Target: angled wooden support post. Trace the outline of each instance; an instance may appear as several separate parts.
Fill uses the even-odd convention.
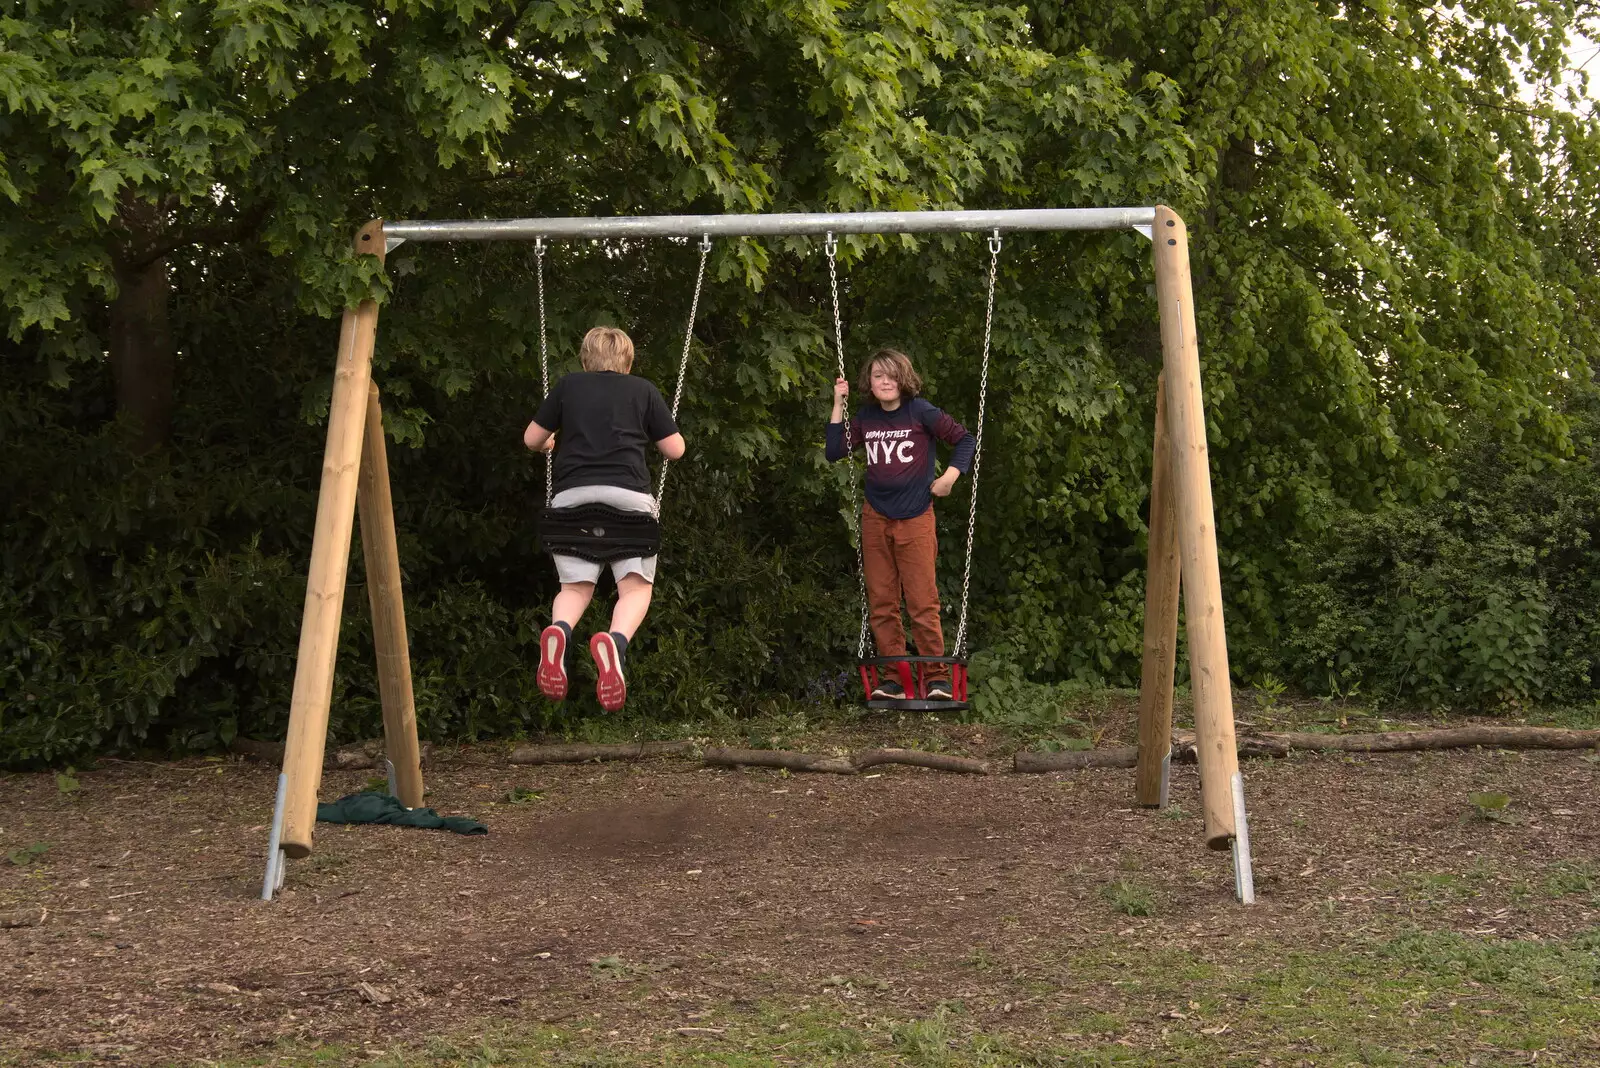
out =
[[[373,382],[369,390],[357,501],[374,635],[387,755],[393,770],[395,794],[407,808],[421,806],[423,786],[395,524],[378,386]]]
[[[1239,777],[1216,537],[1186,226],[1169,207],[1157,206],[1152,234],[1167,396],[1166,414],[1171,443],[1188,651],[1192,684],[1205,839],[1211,849],[1235,848],[1236,885],[1241,901],[1253,900],[1248,853],[1236,848],[1245,833],[1242,784]]]
[[[332,692],[334,669],[355,514],[355,503],[368,408],[371,365],[379,308],[370,298],[344,313],[329,413],[329,422],[283,766],[287,781],[280,843],[288,857],[302,858],[311,852]],[[374,220],[357,233],[356,250],[383,257],[385,241],[381,220]]]
[[[1174,495],[1175,491],[1170,437],[1167,430],[1165,374],[1158,378],[1148,532],[1148,560],[1139,715],[1139,736],[1135,793],[1140,806],[1162,808],[1168,804],[1171,748],[1171,734],[1181,570]]]

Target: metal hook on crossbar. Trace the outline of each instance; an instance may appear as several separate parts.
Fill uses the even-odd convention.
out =
[[[824,248],[825,254],[831,259],[835,256],[838,247],[838,243],[832,231],[826,233]]]
[[[698,246],[698,250],[703,253],[709,252],[712,246],[712,242],[709,233],[703,235],[702,240]]]
[[[545,253],[544,237],[540,236],[535,238],[535,252],[536,258],[542,259]]]
[[[1002,246],[1001,231],[996,227],[988,241],[988,250],[993,254],[998,254]]]

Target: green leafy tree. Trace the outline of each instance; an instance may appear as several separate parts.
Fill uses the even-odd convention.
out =
[[[395,485],[422,728],[438,738],[572,725],[591,705],[544,706],[528,671],[551,582],[532,535],[543,470],[516,443],[540,391],[533,255],[527,246],[400,245],[381,274],[347,247],[366,218],[579,215],[1172,203],[1190,219],[1231,646],[1244,671],[1266,666],[1314,684],[1325,649],[1373,651],[1284,607],[1285,592],[1368,567],[1329,546],[1359,521],[1460,493],[1456,454],[1486,447],[1514,473],[1575,470],[1568,420],[1594,350],[1596,127],[1563,99],[1562,41],[1591,16],[1587,5],[1229,4],[1016,6],[965,1],[430,4],[11,5],[0,27],[0,300],[6,308],[0,465],[0,760],[38,760],[141,739],[182,747],[283,729],[339,307],[370,291],[386,301],[377,349]],[[827,270],[814,239],[718,243],[690,355],[683,423],[692,453],[668,489],[666,567],[631,670],[640,705],[673,714],[838,693],[856,624],[840,470],[819,456],[833,358]],[[976,643],[1007,677],[1127,681],[1137,676],[1154,388],[1160,361],[1147,243],[1128,234],[1007,235],[1001,270],[973,591]],[[849,363],[887,342],[915,355],[935,402],[975,424],[985,251],[978,237],[848,238],[840,264]],[[686,242],[557,243],[545,258],[553,368],[566,369],[584,328],[616,321],[636,336],[642,373],[671,386],[697,253]],[[378,725],[362,597],[351,591],[333,729],[363,735]],[[961,493],[940,509],[945,604],[959,597],[965,516]],[[1574,575],[1547,570],[1553,636],[1587,633]],[[1564,693],[1586,686],[1582,656],[1518,649],[1512,691],[1535,697],[1526,664],[1560,663]],[[1429,670],[1446,675],[1478,653],[1472,626],[1429,648]],[[1566,492],[1560,546],[1577,546],[1588,495]],[[1481,591],[1491,568],[1428,589]],[[130,452],[108,421],[120,409],[140,448]],[[1371,614],[1354,592],[1341,618]]]
[[[1085,47],[1170,78],[1181,90],[1202,193],[1178,203],[1193,224],[1196,290],[1226,590],[1234,604],[1234,644],[1248,662],[1278,641],[1283,582],[1316,561],[1306,542],[1346,504],[1366,511],[1450,492],[1449,454],[1469,436],[1521,443],[1529,458],[1548,464],[1572,453],[1564,408],[1569,386],[1588,382],[1597,345],[1593,259],[1596,126],[1582,76],[1565,70],[1568,32],[1594,32],[1595,6],[1572,2],[1428,4],[1207,3],[1166,4],[1156,16],[1135,5],[1042,5],[1035,17],[1042,39],[1061,52]]]
[[[325,314],[355,293],[359,274],[349,269],[348,218],[374,202],[418,207],[441,173],[465,159],[493,159],[494,141],[512,117],[513,76],[487,38],[495,24],[496,4],[405,2],[365,7],[344,3],[39,2],[8,3],[0,32],[0,289],[12,341],[37,329],[57,382],[106,351],[116,383],[117,401],[142,452],[164,443],[171,433],[179,352],[170,319],[172,260],[215,246],[254,239],[261,251],[289,258],[308,307]]]

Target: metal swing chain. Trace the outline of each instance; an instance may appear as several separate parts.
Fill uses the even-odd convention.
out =
[[[704,234],[699,245],[700,256],[694,291],[687,325],[675,392],[671,407],[672,419],[676,422],[685,384],[687,365],[689,361],[694,328],[707,260],[712,244],[709,234]],[[671,461],[663,459],[652,512],[653,516],[659,521],[667,476]]]
[[[1000,232],[997,228],[988,240],[991,261],[988,279],[986,315],[984,328],[979,408],[971,475],[970,504],[961,600],[958,628],[953,651],[956,658],[965,658],[971,571],[986,409],[986,398],[990,361],[992,327],[998,260],[1002,245]]]
[[[851,415],[847,405],[843,415],[844,459],[849,469],[850,501],[849,527],[854,536],[858,560],[857,574],[861,609],[860,629],[858,636],[857,660],[866,659],[870,632],[869,625],[869,613],[864,574],[864,551],[861,526],[861,508],[858,486],[858,475],[853,455],[853,445],[851,431]],[[837,281],[836,258],[838,243],[832,232],[827,232],[824,247],[829,269],[835,334],[836,355],[839,377],[848,382],[849,378],[844,358],[841,315]]]
[[[545,291],[543,273],[543,261],[545,253],[544,238],[538,237],[535,242],[536,274],[538,298],[540,359],[543,396],[547,398],[550,391],[546,323]],[[544,458],[546,478],[545,494],[546,506],[550,506],[553,499],[553,450],[547,448],[544,452]]]

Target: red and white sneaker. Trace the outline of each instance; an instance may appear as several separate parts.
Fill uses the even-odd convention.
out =
[[[566,668],[567,632],[559,626],[552,625],[545,628],[540,634],[540,661],[537,673],[537,681],[540,691],[547,699],[558,702],[564,700],[568,692],[569,680]]]
[[[621,657],[611,633],[602,632],[594,635],[590,641],[590,652],[597,669],[596,695],[603,709],[609,712],[615,712],[621,710],[625,702],[627,692]]]

